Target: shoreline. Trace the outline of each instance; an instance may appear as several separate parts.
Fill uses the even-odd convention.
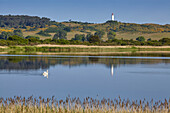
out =
[[[39,44],[41,45],[36,45],[36,47],[70,47],[85,48],[134,48],[132,47],[141,48],[170,48],[170,46],[130,46],[132,45],[126,46],[95,46],[81,45],[58,45],[44,44]]]
[[[29,54],[48,55],[85,55],[85,56],[87,55],[92,56],[90,55],[98,56],[109,55],[113,56],[118,55],[139,55],[150,56],[152,53],[155,56],[162,54],[164,56],[170,56],[170,46],[132,46],[95,46],[77,45],[58,45],[44,44],[40,44],[42,45],[26,46],[0,46],[0,54]]]
[[[81,45],[59,45],[45,44],[40,44],[38,45],[22,45],[24,46],[20,45],[8,46],[0,46],[0,48],[16,47],[67,47],[82,48],[170,48],[170,46],[134,46],[130,45],[126,46],[95,46]]]

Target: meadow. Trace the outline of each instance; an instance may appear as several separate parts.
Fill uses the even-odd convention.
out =
[[[116,37],[118,39],[122,39],[129,40],[131,39],[136,40],[136,38],[140,36],[144,36],[147,39],[151,38],[153,40],[160,40],[161,38],[165,38],[170,37],[170,32],[164,33],[142,33],[136,32],[138,33],[123,32],[117,32]],[[24,36],[28,36],[28,35],[32,36],[36,36],[41,37],[39,38],[43,40],[46,39],[52,39],[55,33],[49,33],[52,35],[48,37],[49,36],[42,36],[35,33],[37,33],[41,30],[37,30],[35,31],[24,31],[23,34]],[[73,38],[74,38],[75,34],[83,34],[87,35],[89,33],[94,34],[94,31],[90,31],[88,30],[83,32],[77,31],[72,31],[67,33],[67,39],[70,40]],[[103,38],[101,39],[106,40],[107,40],[107,33],[106,31],[104,36],[103,34]]]

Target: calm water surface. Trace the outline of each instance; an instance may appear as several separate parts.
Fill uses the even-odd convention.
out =
[[[50,97],[54,95],[57,98],[64,98],[69,95],[72,97],[78,97],[83,98],[88,96],[93,97],[106,98],[114,98],[120,96],[124,98],[141,99],[145,98],[148,99],[154,98],[155,99],[162,99],[170,97],[170,57],[112,57],[104,56],[100,57],[76,56],[55,56],[17,55],[0,55],[0,97],[23,96],[30,96],[32,95],[36,97],[40,96],[45,97]],[[48,78],[44,77],[42,73],[47,70],[48,68],[49,74]]]

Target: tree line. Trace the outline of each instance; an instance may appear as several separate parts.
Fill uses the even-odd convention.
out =
[[[92,45],[101,45],[105,46],[112,45],[144,45],[157,46],[170,45],[170,38],[163,38],[159,40],[153,40],[149,39],[147,40],[142,36],[137,37],[136,40],[132,40],[116,39],[116,33],[112,31],[108,32],[107,34],[108,40],[104,41],[103,39],[102,41],[102,37],[104,34],[105,33],[101,31],[97,31],[93,34],[90,34],[90,33],[86,35],[82,34],[76,34],[75,37],[70,40],[67,40],[66,35],[67,37],[67,32],[63,30],[57,30],[55,33],[54,37],[51,39],[40,40],[40,38],[36,36],[28,36],[24,37],[22,31],[20,30],[15,30],[12,32],[2,32],[0,35],[0,46],[20,45],[27,45],[46,44],[73,44]]]
[[[21,15],[0,15],[0,27],[4,27],[17,28],[21,28],[25,29],[27,25],[28,26],[38,28],[43,28],[47,26],[45,25],[51,25],[52,23],[49,18],[43,17],[41,18],[37,16],[33,16]]]

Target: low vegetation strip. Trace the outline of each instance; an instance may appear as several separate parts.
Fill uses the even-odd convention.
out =
[[[135,49],[140,48],[155,48],[166,49],[170,48],[170,46],[96,46],[98,45],[94,46],[82,45],[59,45],[45,44],[38,44],[40,45],[28,46],[30,45],[26,46],[22,46],[18,45],[14,46],[0,46],[0,48],[4,48],[15,47],[48,47],[46,48],[50,47],[54,47],[55,49],[55,47],[60,48],[114,48],[112,49],[118,48],[116,49],[125,48],[131,48]]]
[[[58,45],[44,44],[39,44],[41,45],[36,45],[36,47],[69,47],[84,48],[170,48],[170,46],[95,46],[81,45]]]
[[[153,99],[150,101],[146,101],[146,99],[140,100],[135,100],[137,101],[126,99],[122,99],[121,97],[111,100],[113,99],[107,99],[103,98],[102,100],[95,99],[90,97],[84,98],[84,101],[82,101],[78,98],[72,98],[68,97],[67,96],[65,100],[58,100],[54,98],[54,95],[52,98],[48,98],[46,99],[41,97],[37,98],[33,98],[32,96],[28,98],[22,97],[24,98],[20,97],[16,96],[18,97],[9,98],[3,99],[5,98],[0,98],[0,112],[3,113],[13,112],[18,113],[56,113],[101,113],[105,112],[110,113],[157,113],[155,112],[164,113],[169,113],[170,111],[170,98],[169,100],[165,99],[164,101],[158,100],[160,101],[154,101]]]
[[[43,44],[39,44],[41,45],[27,46],[0,46],[0,52],[4,52],[16,54],[14,53],[34,53],[43,52],[45,54],[78,54],[76,53],[84,54],[88,53],[89,55],[92,54],[106,54],[121,53],[126,52],[131,53],[144,52],[144,53],[148,52],[150,53],[157,52],[162,53],[160,52],[169,53],[170,51],[170,46],[96,46],[78,45],[59,45]]]

